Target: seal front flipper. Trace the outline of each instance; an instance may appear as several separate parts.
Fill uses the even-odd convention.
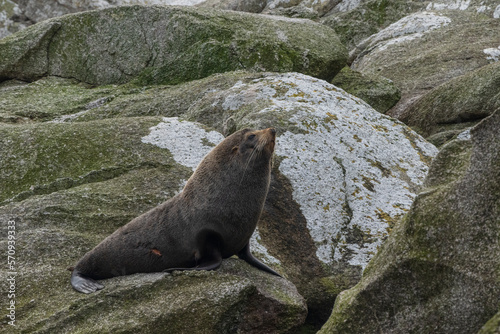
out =
[[[247,243],[247,245],[238,253],[238,257],[253,266],[257,268],[270,273],[274,275],[278,276],[282,278],[282,276],[266,265],[253,256],[252,252],[251,254],[249,243]]]
[[[201,260],[200,264],[194,267],[186,268],[169,268],[162,271],[167,272],[178,271],[195,270],[208,270],[206,271],[214,270],[220,267],[220,266],[222,262],[222,256],[219,250],[214,250],[208,259],[201,259]]]
[[[88,277],[87,277],[76,270],[73,270],[71,278],[71,284],[76,291],[83,293],[88,294],[104,288],[104,286],[96,281]]]

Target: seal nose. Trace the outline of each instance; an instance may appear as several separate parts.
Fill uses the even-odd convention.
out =
[[[276,135],[276,129],[274,128],[269,128],[270,131],[272,135]]]

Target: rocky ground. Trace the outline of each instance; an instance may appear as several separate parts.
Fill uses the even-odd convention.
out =
[[[5,259],[0,278],[3,296],[1,330],[16,333],[88,333],[131,332],[168,333],[500,333],[500,66],[500,4],[494,0],[390,1],[382,0],[320,1],[162,0],[52,1],[0,0],[0,84],[0,248]],[[254,254],[283,275],[284,280],[259,271],[231,257],[216,272],[139,274],[105,280],[106,288],[93,295],[81,295],[70,288],[68,268],[114,230],[179,192],[203,156],[227,135],[243,127],[263,128],[273,126],[278,132],[271,185],[262,216],[251,242]]]

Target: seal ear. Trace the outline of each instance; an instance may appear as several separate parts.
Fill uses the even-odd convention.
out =
[[[232,149],[232,153],[236,153],[238,151],[239,147],[240,146],[234,146]]]

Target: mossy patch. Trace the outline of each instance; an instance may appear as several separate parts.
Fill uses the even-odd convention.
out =
[[[148,128],[158,123],[158,118],[144,118],[140,119],[107,120],[81,123],[65,124],[50,123],[21,125],[4,125],[0,127],[1,164],[0,181],[4,190],[0,196],[0,200],[12,199],[23,193],[36,195],[42,193],[46,193],[84,183],[116,176],[139,166],[149,160],[151,164],[164,165],[171,163],[170,156],[156,147],[141,144],[140,138],[148,133]],[[21,195],[20,199],[24,199],[28,195]]]
[[[383,28],[411,13],[415,12],[424,8],[423,3],[416,1],[405,1],[399,0],[395,1],[381,0],[369,0],[363,2],[357,7],[351,11],[335,13],[334,15],[328,16],[322,19],[323,23],[333,28],[339,36],[342,42],[351,50],[360,42],[366,38],[376,33]]]
[[[352,289],[342,292],[338,298],[331,317],[319,333],[367,333],[390,332],[421,333],[440,332],[477,332],[498,310],[500,288],[498,269],[500,249],[498,243],[499,221],[497,212],[500,186],[493,176],[498,174],[500,157],[498,151],[500,143],[497,135],[500,116],[495,113],[472,129],[472,140],[458,140],[445,145],[433,162],[425,190],[418,195],[407,215],[395,225],[392,233],[366,268],[361,281]]]
[[[366,102],[376,110],[382,113],[386,112],[398,102],[401,96],[400,92],[393,82],[385,78],[376,76],[372,77],[364,75],[363,74],[352,70],[348,67],[344,67],[335,77],[331,82],[333,84],[343,89],[349,93],[364,100]]]
[[[482,119],[492,114],[500,105],[499,101],[500,91],[500,63],[497,62],[452,80],[434,89],[413,105],[406,111],[401,120],[413,128],[422,135],[426,137],[433,136],[437,140],[436,135],[442,132],[445,139],[440,142],[442,144],[465,129],[476,124]]]
[[[32,81],[46,75],[73,78],[93,85],[120,84],[133,81],[138,85],[161,84],[175,84],[205,77],[212,74],[244,69],[255,71],[274,71],[278,72],[297,71],[324,79],[331,79],[346,63],[347,53],[334,31],[327,27],[307,20],[289,19],[201,8],[164,6],[120,6],[100,10],[84,12],[51,19],[28,28],[3,40],[0,44],[0,52],[5,56],[0,65],[0,81],[11,78]]]
[[[104,86],[96,87],[71,79],[66,79],[55,77],[45,77],[31,83],[13,80],[0,83],[0,121],[7,123],[26,123],[44,121],[55,121],[62,122],[76,118],[109,103],[119,96],[126,96],[130,94],[136,94],[148,88],[139,88],[127,86]]]

